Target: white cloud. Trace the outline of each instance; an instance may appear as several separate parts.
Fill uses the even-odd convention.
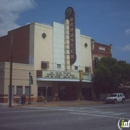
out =
[[[32,8],[35,6],[35,0],[0,0],[0,36],[6,35],[8,31],[13,29],[19,27],[19,26],[16,22],[20,16],[20,13]]]
[[[125,32],[126,36],[130,35],[130,29],[126,29]]]
[[[119,49],[121,49],[121,51],[130,51],[130,44],[127,44],[127,45]]]

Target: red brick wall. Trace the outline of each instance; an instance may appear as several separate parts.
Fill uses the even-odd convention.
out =
[[[111,48],[111,46],[109,45],[107,45],[95,42],[94,47],[94,49],[92,51],[92,57],[98,57],[100,59],[102,57],[112,57]],[[93,72],[95,68],[94,64],[94,60],[92,60],[92,64]],[[105,48],[105,51],[101,50],[99,50],[99,47],[101,47]]]
[[[30,25],[26,25],[26,26],[21,27],[17,29],[13,30],[13,62],[18,63],[29,63],[29,41],[30,29]],[[9,62],[10,60],[10,44],[11,36],[11,32],[9,32],[7,36],[1,37],[0,38],[0,62]]]
[[[96,55],[100,57],[103,56],[107,56],[111,57],[111,46],[103,44],[102,44],[95,42],[95,45],[93,50],[92,51],[92,55]],[[105,49],[105,51],[101,50],[99,50],[99,47],[104,47]]]
[[[10,57],[9,53],[10,51],[9,40],[9,36],[7,35],[8,36],[1,37],[0,40],[0,62],[9,61]]]

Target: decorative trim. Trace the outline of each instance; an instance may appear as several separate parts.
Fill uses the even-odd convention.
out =
[[[42,36],[44,39],[47,37],[46,33],[43,33]]]
[[[86,43],[85,42],[84,47],[87,48],[88,44]]]

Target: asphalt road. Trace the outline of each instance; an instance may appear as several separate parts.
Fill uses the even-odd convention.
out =
[[[20,108],[9,108],[4,106],[0,106],[0,130],[119,130],[117,126],[118,120],[121,118],[130,119],[130,102],[126,102],[125,104],[108,104],[83,106],[79,106],[53,107],[40,107]]]

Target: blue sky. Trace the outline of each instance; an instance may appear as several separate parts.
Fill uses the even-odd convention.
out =
[[[92,37],[96,41],[105,44],[113,44],[113,57],[117,59],[118,60],[123,60],[127,62],[128,63],[130,63],[130,8],[130,0],[0,0],[0,36],[7,34],[7,31],[33,22],[37,22],[51,25],[53,21],[57,22],[62,23],[65,17],[65,12],[66,8],[70,6],[74,8],[76,15],[76,28],[80,29],[81,33],[81,34],[86,35]]]

